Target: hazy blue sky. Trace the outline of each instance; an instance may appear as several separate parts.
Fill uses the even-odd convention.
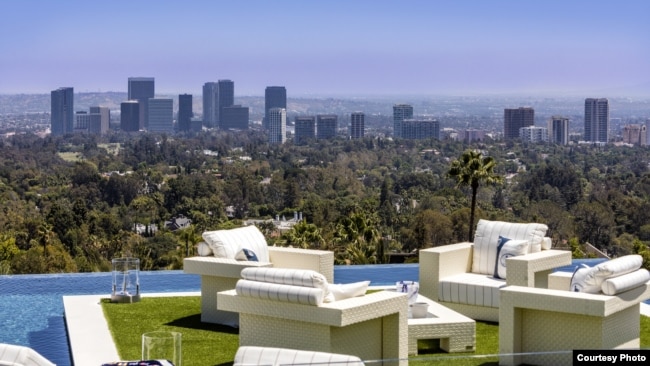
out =
[[[76,91],[126,91],[128,76],[155,76],[157,93],[200,93],[203,82],[230,79],[234,81],[236,95],[262,95],[266,85],[285,85],[290,95],[447,94],[563,92],[597,94],[611,89],[650,85],[650,0],[565,1],[555,0],[341,1],[337,0],[317,1],[132,1],[1,0],[0,5],[0,93],[32,92],[45,93],[61,86],[73,86]]]

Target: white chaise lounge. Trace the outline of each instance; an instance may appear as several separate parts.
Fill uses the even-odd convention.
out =
[[[420,293],[441,304],[473,319],[499,322],[499,290],[506,285],[516,285],[530,287],[547,287],[547,278],[554,268],[571,264],[571,255],[569,251],[552,250],[550,238],[546,237],[547,225],[535,223],[512,223],[497,221],[479,220],[477,226],[473,243],[467,242],[419,250],[419,271]],[[502,251],[499,251],[499,236],[512,240],[502,243]],[[500,271],[504,272],[499,276]]]
[[[242,269],[252,267],[267,267],[305,269],[313,270],[324,275],[327,280],[333,282],[334,252],[318,250],[307,250],[296,248],[272,247],[268,246],[262,233],[252,224],[251,226],[228,230],[221,230],[203,233],[203,237],[208,243],[199,244],[199,252],[201,256],[184,259],[184,272],[201,275],[201,321],[237,327],[239,322],[239,318],[236,312],[217,310],[217,292],[233,289],[240,278]],[[240,259],[247,259],[241,257],[243,249],[247,249],[255,254],[257,261]]]

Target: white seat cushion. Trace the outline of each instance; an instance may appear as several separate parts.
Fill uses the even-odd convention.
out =
[[[505,280],[497,279],[489,275],[476,274],[472,273],[465,273],[443,278],[440,280],[439,291],[439,300],[447,302],[490,307],[499,307],[499,288],[506,286]]]
[[[497,221],[491,221],[480,219],[475,234],[471,272],[481,274],[494,275],[499,236],[507,237],[512,240],[528,240],[530,247],[536,248],[530,252],[540,251],[548,228],[546,225],[537,223],[513,223]]]

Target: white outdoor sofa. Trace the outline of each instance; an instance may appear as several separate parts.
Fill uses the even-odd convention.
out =
[[[192,257],[184,259],[184,272],[201,275],[201,321],[237,327],[239,322],[237,312],[217,310],[217,292],[234,289],[243,269],[251,267],[268,267],[302,269],[309,269],[323,274],[328,281],[333,282],[334,257],[333,252],[320,250],[307,250],[298,248],[272,247],[268,246],[263,235],[255,226],[251,225],[241,228],[204,233],[203,237],[213,241],[212,249],[215,249],[215,241],[225,249],[220,253],[221,257],[217,257],[217,250],[209,250],[204,246],[198,251],[205,256]],[[235,259],[236,254],[240,252],[242,248],[252,248],[258,257],[258,261]]]
[[[571,264],[571,251],[552,250],[550,238],[546,237],[547,225],[535,223],[512,223],[497,221],[479,220],[477,226],[473,243],[467,242],[419,250],[419,271],[420,293],[429,298],[472,319],[499,322],[499,290],[506,285],[547,288],[547,277],[555,268]],[[502,247],[503,251],[498,250],[499,236],[513,240]],[[503,268],[497,269],[498,265],[508,268],[505,279],[495,277]],[[509,243],[515,243],[510,248]]]
[[[609,295],[569,291],[572,273],[558,272],[549,275],[549,289],[514,286],[504,287],[500,292],[501,299],[499,333],[499,365],[533,364],[538,365],[573,365],[573,349],[638,349],[640,345],[640,303],[650,297],[650,283],[647,271],[643,269],[638,272],[641,276],[641,282],[618,281],[619,289],[610,289],[614,295]]]
[[[327,295],[328,289],[333,288],[322,277],[316,278],[312,271],[297,271],[284,269],[266,268],[255,269],[249,268],[242,273],[244,279],[237,282],[236,289],[217,293],[219,310],[239,312],[239,346],[277,347],[309,351],[352,355],[364,360],[388,360],[383,364],[406,364],[408,353],[408,312],[407,297],[402,292],[380,291],[364,295],[369,281],[361,283],[335,286],[349,286],[350,290],[344,290],[335,298]]]

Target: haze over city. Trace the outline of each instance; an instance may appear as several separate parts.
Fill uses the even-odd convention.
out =
[[[133,76],[156,77],[156,93],[199,93],[204,82],[230,78],[236,82],[238,95],[262,95],[267,85],[284,85],[291,96],[370,96],[415,95],[534,94],[596,96],[650,96],[649,3],[645,0],[619,1],[521,1],[507,0],[485,1],[236,1],[130,1],[92,2],[77,0],[63,1],[10,0],[0,2],[3,20],[0,24],[0,93],[45,93],[62,86],[73,86],[76,92],[125,91],[127,78]]]

